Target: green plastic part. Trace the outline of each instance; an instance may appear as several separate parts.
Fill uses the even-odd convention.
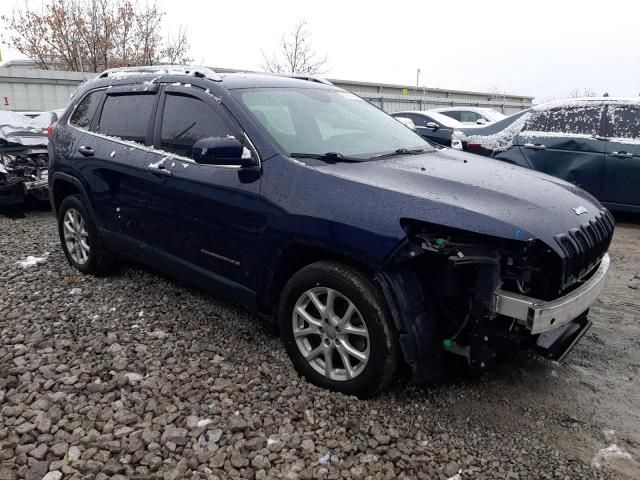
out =
[[[439,238],[435,240],[435,244],[439,247],[446,243],[446,240],[443,238]]]
[[[445,350],[449,350],[452,347],[453,343],[451,339],[444,339],[443,341],[443,345],[445,349]]]

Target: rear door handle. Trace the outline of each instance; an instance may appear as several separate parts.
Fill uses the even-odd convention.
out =
[[[545,150],[546,148],[547,147],[543,144],[537,144],[529,143],[525,143],[524,146],[527,149],[541,150]]]
[[[83,156],[88,157],[94,156],[95,152],[93,148],[88,146],[79,146],[78,150]]]
[[[617,158],[633,158],[633,154],[622,151],[620,152],[615,151],[610,154],[610,155]]]
[[[157,176],[161,176],[168,177],[172,176],[172,172],[162,165],[157,166],[153,165],[155,166],[148,166],[147,165],[146,170]]]

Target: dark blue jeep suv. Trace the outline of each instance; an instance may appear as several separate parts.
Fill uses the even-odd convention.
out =
[[[590,327],[587,311],[601,290],[609,264],[607,250],[615,227],[611,215],[590,195],[569,183],[512,165],[448,149],[435,150],[417,134],[356,95],[319,81],[254,74],[219,75],[205,68],[173,66],[110,70],[79,87],[62,119],[51,128],[49,184],[63,250],[69,262],[83,273],[106,274],[118,257],[129,257],[205,288],[277,321],[287,351],[298,372],[317,385],[364,397],[377,393],[404,367],[416,382],[433,378],[453,354],[465,359],[471,367],[482,368],[498,353],[531,348],[552,359],[561,359]]]

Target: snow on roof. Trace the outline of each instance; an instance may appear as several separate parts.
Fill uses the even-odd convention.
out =
[[[607,104],[613,104],[618,103],[640,105],[640,97],[584,97],[580,98],[573,98],[556,100],[533,106],[532,109],[538,111],[559,108],[584,107],[588,105]]]
[[[12,144],[17,144],[25,146],[46,146],[48,142],[46,130],[48,126],[58,120],[64,110],[58,110],[45,112],[37,117],[31,118],[18,112],[8,111],[1,110],[0,113],[0,141]]]
[[[155,66],[144,66],[116,68],[107,70],[101,73],[97,78],[110,78],[117,79],[131,77],[129,76],[154,74],[159,75],[187,75],[207,78],[214,81],[222,81],[222,77],[212,70],[206,67],[179,65],[159,65]]]

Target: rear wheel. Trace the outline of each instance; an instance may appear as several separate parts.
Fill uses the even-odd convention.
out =
[[[279,309],[280,330],[287,351],[297,371],[313,383],[326,388],[368,398],[384,388],[395,376],[398,355],[397,336],[382,294],[369,278],[359,270],[332,262],[318,262],[303,268],[290,279],[282,293]]]
[[[58,224],[59,234],[63,250],[70,264],[84,273],[100,275],[107,273],[111,270],[115,261],[114,255],[104,245],[99,235],[96,227],[81,199],[76,194],[64,198],[58,210]]]

